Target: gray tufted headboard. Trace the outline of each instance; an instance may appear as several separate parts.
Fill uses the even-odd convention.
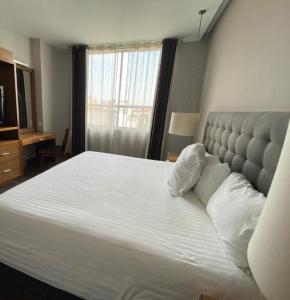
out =
[[[236,172],[243,173],[248,180],[254,185],[257,190],[267,195],[269,189],[274,175],[284,141],[290,117],[290,112],[211,112],[208,117],[205,130],[203,142],[207,152],[219,156],[220,160],[229,164],[232,172]]]

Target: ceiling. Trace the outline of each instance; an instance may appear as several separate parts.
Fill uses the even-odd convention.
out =
[[[203,34],[215,15],[223,0],[24,0],[0,0],[0,25],[33,38],[40,38],[53,45],[61,48],[73,44],[90,44],[157,40],[169,37],[184,37],[189,40],[196,40],[199,23],[198,11],[204,8],[208,10],[203,19],[202,28]]]

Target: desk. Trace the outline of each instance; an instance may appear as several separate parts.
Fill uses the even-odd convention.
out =
[[[21,151],[23,154],[23,147],[30,145],[35,145],[35,153],[37,154],[39,149],[43,147],[45,148],[48,146],[54,146],[55,144],[55,140],[56,136],[54,132],[38,132],[32,131],[34,132],[21,133],[19,137],[22,151]],[[24,157],[22,153],[21,157],[22,165],[22,174],[24,171],[24,167],[25,163],[24,162]]]
[[[29,133],[24,133],[20,134],[20,141],[22,146],[24,146],[38,143],[46,141],[51,141],[49,142],[55,143],[55,133],[51,132],[31,132]]]

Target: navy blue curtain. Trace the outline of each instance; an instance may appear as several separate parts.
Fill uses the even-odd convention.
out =
[[[17,82],[18,98],[19,118],[20,128],[27,128],[28,126],[27,117],[26,100],[25,91],[24,74],[23,70],[17,68],[16,73],[17,71]]]
[[[166,39],[163,40],[161,60],[156,92],[155,105],[153,114],[152,127],[150,135],[150,139],[147,157],[149,159],[160,160],[162,144],[163,139],[166,116],[167,107],[172,75],[175,57],[176,48],[178,39]]]
[[[79,154],[85,151],[85,118],[86,96],[86,54],[87,46],[83,45],[73,46],[72,49],[72,151],[73,155]]]

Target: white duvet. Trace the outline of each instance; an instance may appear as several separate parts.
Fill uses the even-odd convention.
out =
[[[204,208],[192,191],[187,193],[184,197],[172,198],[169,194],[166,182],[166,172],[170,163],[160,162],[92,152],[86,152],[0,195],[0,261],[18,270],[54,286],[86,299],[126,300],[163,299],[195,299],[201,292],[222,299],[259,299],[260,295],[253,279],[230,262],[215,229]]]

